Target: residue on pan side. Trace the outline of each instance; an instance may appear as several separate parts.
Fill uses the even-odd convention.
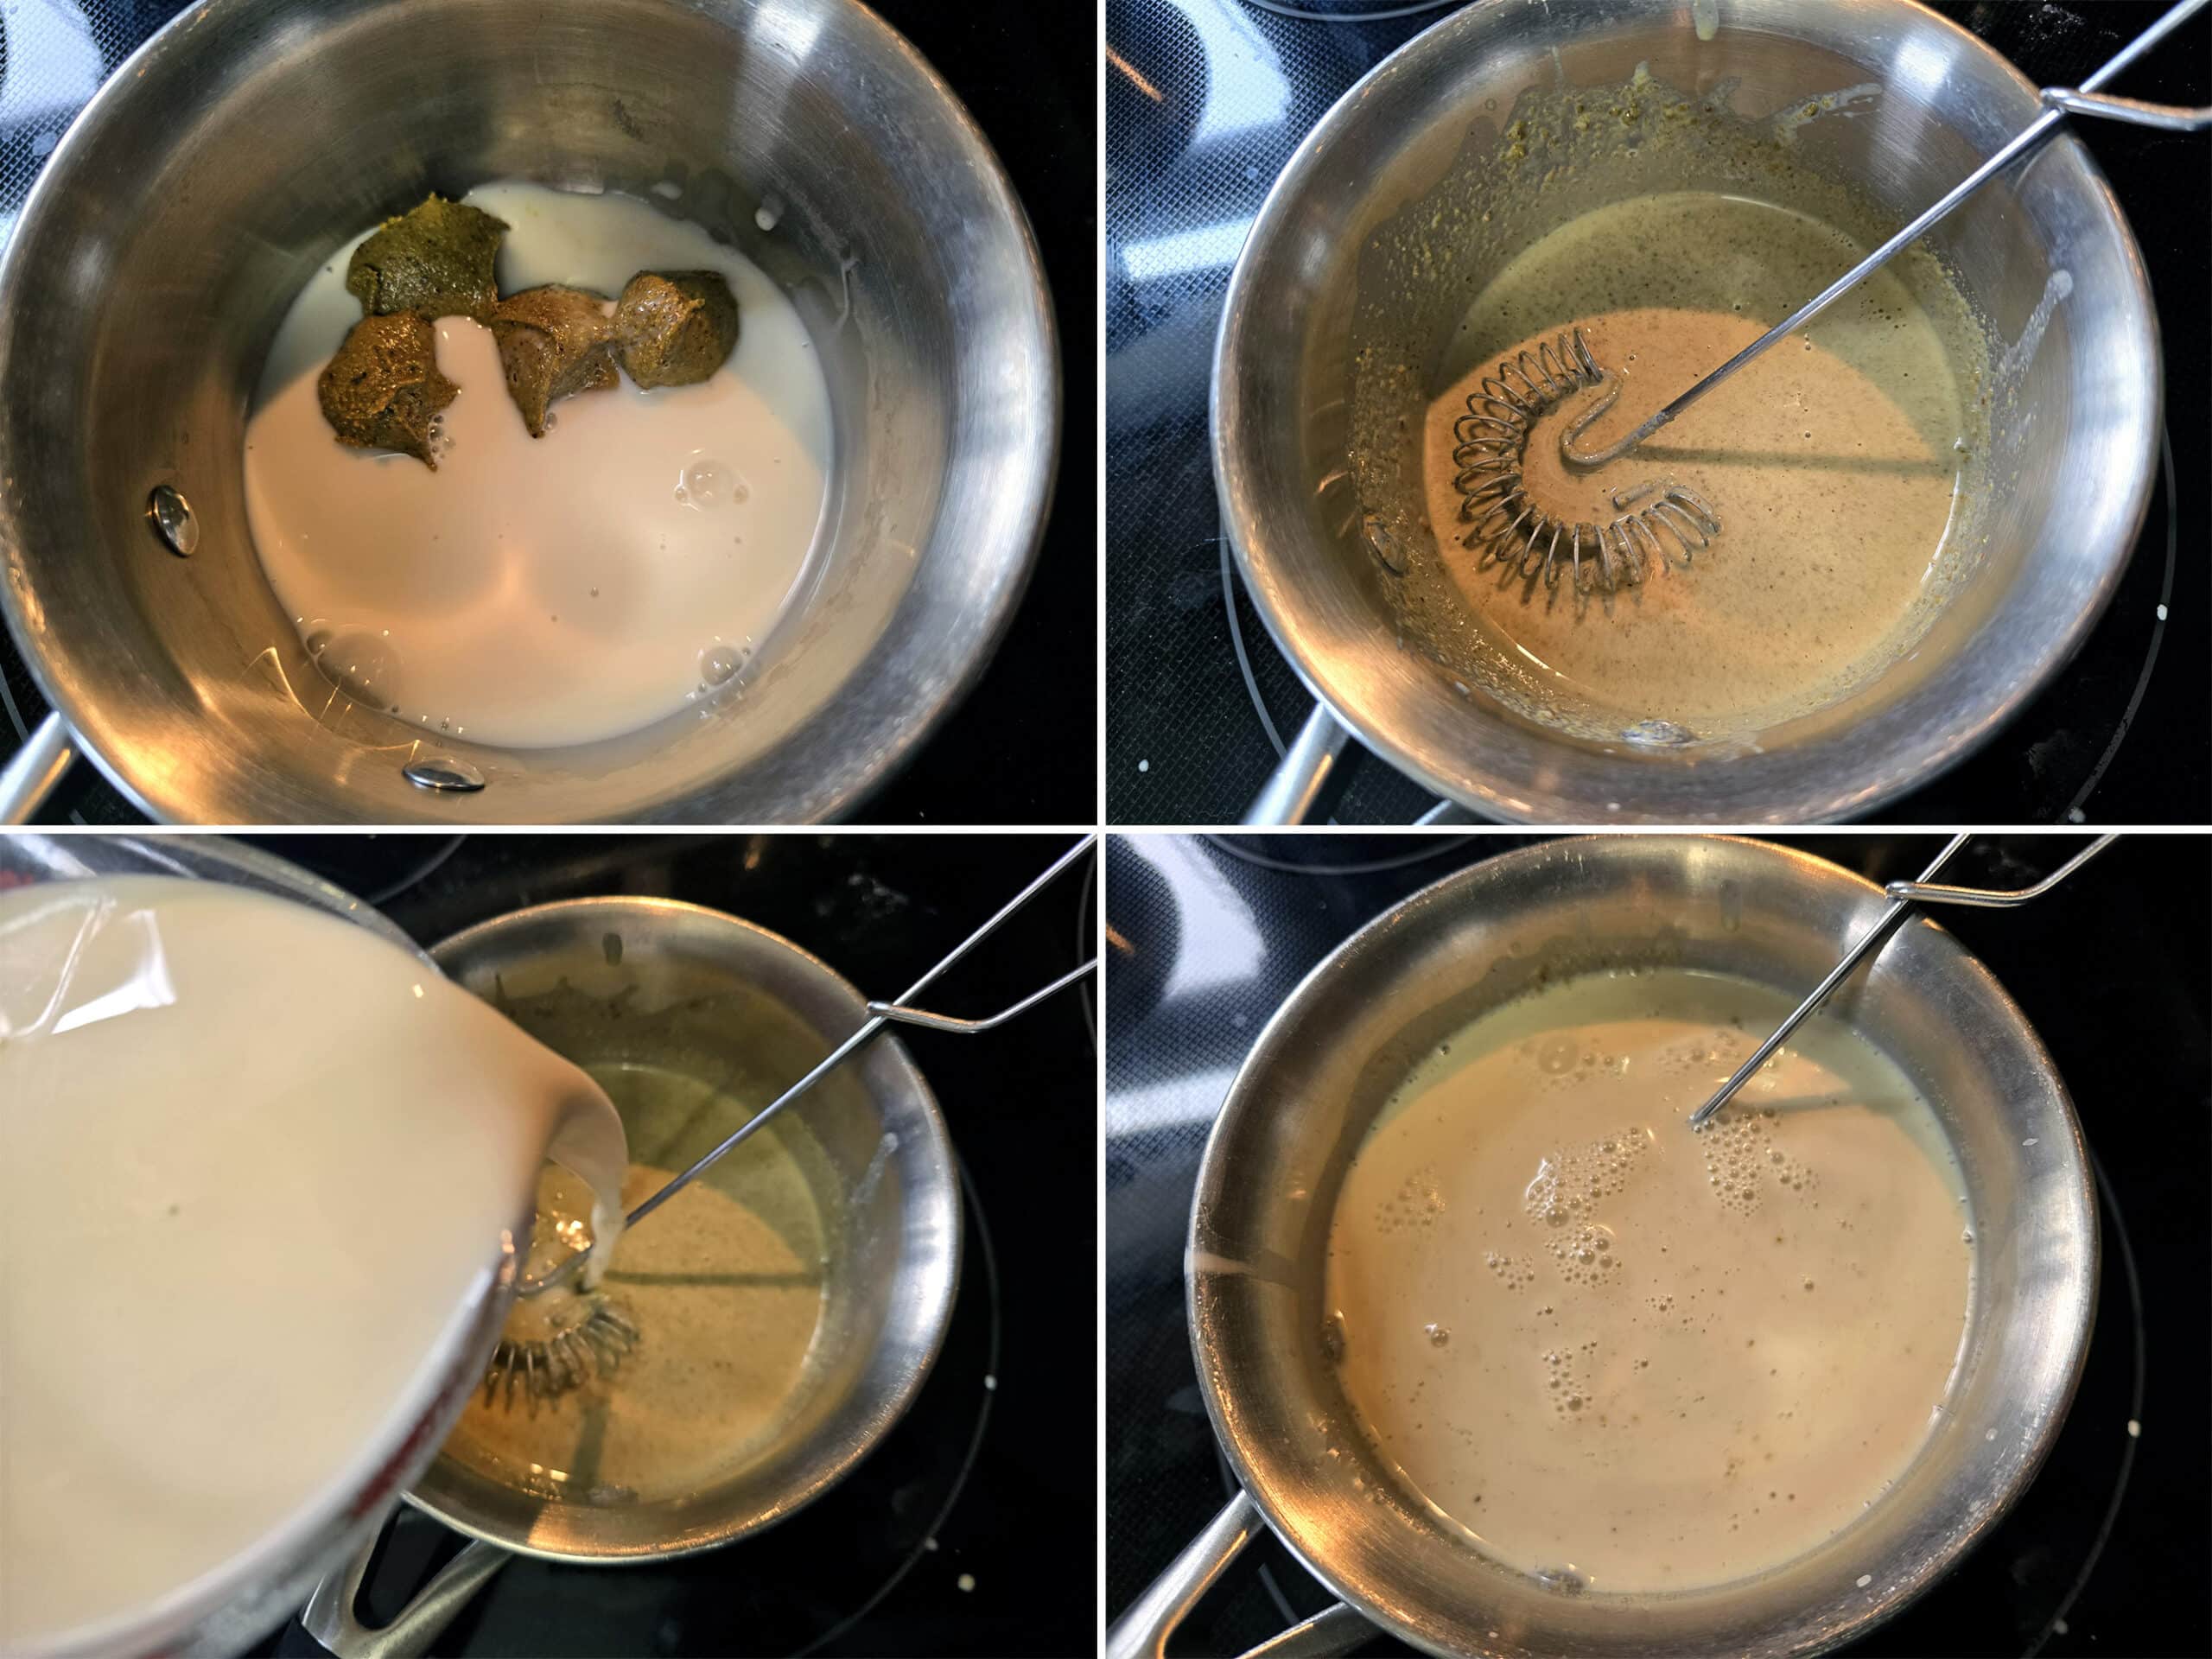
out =
[[[1569,517],[1590,519],[1629,474],[1673,478],[1709,489],[1725,531],[1688,570],[1672,567],[1619,596],[1586,598],[1477,570],[1449,485],[1449,421],[1481,375],[1527,341],[1587,323],[1602,366],[1630,375],[1620,401],[1585,439],[1592,448],[1620,435],[1713,365],[1695,359],[1747,343],[1895,230],[1895,220],[1859,190],[1808,168],[1800,142],[1803,105],[1756,121],[1731,112],[1731,85],[1693,99],[1639,73],[1614,90],[1527,93],[1502,124],[1479,119],[1441,183],[1384,223],[1362,251],[1352,335],[1351,461],[1372,535],[1392,544],[1402,639],[1475,694],[1541,724],[1604,745],[1642,745],[1643,733],[1712,750],[1753,744],[1763,729],[1844,700],[1910,652],[1980,558],[1989,411],[1991,334],[1935,254],[1923,244],[1629,458],[1587,479],[1542,476]],[[1533,490],[1564,423],[1590,399],[1580,393],[1539,424],[1531,439]]]

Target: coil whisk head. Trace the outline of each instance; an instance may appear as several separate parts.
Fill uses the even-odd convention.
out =
[[[531,1413],[594,1377],[610,1377],[641,1338],[639,1328],[624,1308],[600,1294],[594,1292],[550,1299],[542,1305],[518,1302],[487,1366],[484,1384],[484,1402],[509,1409],[520,1401]]]
[[[1523,486],[1526,448],[1536,419],[1577,391],[1611,384],[1612,392],[1587,413],[1593,417],[1618,395],[1618,383],[1597,364],[1579,327],[1503,360],[1467,399],[1467,411],[1454,423],[1454,488],[1462,498],[1463,546],[1481,550],[1481,568],[1509,564],[1524,580],[1541,576],[1547,588],[1555,588],[1563,571],[1570,573],[1576,593],[1611,592],[1642,582],[1650,563],[1677,556],[1686,566],[1721,530],[1713,507],[1693,491],[1670,481],[1652,480],[1615,493],[1611,502],[1618,516],[1603,524],[1570,523],[1535,503]]]

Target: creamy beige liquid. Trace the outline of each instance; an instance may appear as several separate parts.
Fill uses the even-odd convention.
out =
[[[1602,448],[1721,364],[1864,255],[1849,238],[1804,215],[1743,198],[1677,191],[1621,201],[1572,219],[1516,258],[1477,298],[1452,348],[1458,378],[1429,409],[1424,461],[1428,507],[1447,575],[1491,649],[1507,654],[1553,703],[1599,711],[1614,730],[1666,721],[1665,739],[1739,737],[1841,696],[1912,645],[1942,591],[1940,561],[1957,494],[1968,416],[1937,329],[1893,275],[1880,274],[1709,394],[1634,453],[1591,474],[1572,474],[1558,458],[1558,434],[1597,394],[1579,391],[1536,423],[1527,449],[1529,497],[1569,524],[1610,522],[1614,492],[1655,479],[1682,483],[1714,506],[1724,528],[1713,546],[1616,597],[1586,599],[1480,564],[1453,481],[1453,424],[1497,363],[1580,327],[1598,364],[1625,380],[1618,402],[1580,441],[1583,449]]]
[[[833,445],[828,388],[813,343],[791,301],[763,270],[698,228],[634,199],[502,181],[463,198],[508,223],[498,271],[502,293],[558,283],[614,296],[639,269],[720,270],[741,306],[738,343],[730,361],[703,384],[642,391],[630,382],[559,401],[548,434],[533,440],[507,392],[492,331],[462,316],[436,321],[439,367],[462,391],[442,417],[447,448],[435,473],[413,458],[350,448],[338,442],[319,408],[315,379],[361,311],[343,284],[351,242],[311,278],[280,327],[246,431],[244,480],[253,541],[271,584],[328,679],[360,702],[423,729],[499,745],[535,747],[595,741],[741,692],[746,667],[798,586],[823,509]]]
[[[425,1362],[480,1299],[550,1146],[611,1201],[624,1156],[620,1124],[592,1081],[383,938],[305,906],[217,884],[132,877],[58,883],[0,893],[0,1166],[10,1177],[0,1230],[0,1648],[13,1653],[93,1635],[316,1528],[382,1463],[428,1405],[439,1377]],[[612,1247],[620,1213],[601,1209],[598,1229]]]
[[[1836,1022],[1816,1016],[1701,1134],[1683,1122],[1790,1009],[1787,999],[1741,981],[1671,971],[1573,979],[1485,1015],[1442,1045],[1386,1107],[1349,1169],[1332,1219],[1325,1286],[1346,1398],[1411,1491],[1495,1555],[1532,1573],[1572,1573],[1599,1592],[1652,1592],[1726,1582],[1789,1560],[1849,1525],[1911,1461],[1945,1399],[1967,1311],[1972,1230],[1955,1160],[1929,1109],[1887,1058]]]
[[[601,1288],[639,1326],[641,1339],[611,1377],[598,1378],[535,1412],[474,1400],[444,1452],[495,1479],[551,1501],[603,1504],[679,1498],[702,1488],[769,1446],[802,1396],[805,1366],[823,1311],[828,1251],[816,1190],[828,1166],[798,1118],[785,1116],[747,1141],[620,1241]],[[731,1111],[719,1088],[662,1068],[632,1065],[594,1069],[630,1126],[641,1158],[625,1184],[625,1201],[633,1206],[666,1183],[689,1157],[649,1143],[643,1125],[701,1123]],[[574,1213],[576,1199],[555,1177],[545,1190],[552,1210]]]

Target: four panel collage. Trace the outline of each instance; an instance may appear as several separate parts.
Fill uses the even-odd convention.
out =
[[[701,1656],[842,1659],[1783,1659],[2212,1654],[2212,0],[0,0],[0,1655],[10,1659]]]

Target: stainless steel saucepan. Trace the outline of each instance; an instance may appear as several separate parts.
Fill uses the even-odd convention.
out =
[[[2160,424],[2161,357],[2155,315],[2136,243],[2096,166],[2076,137],[2061,136],[1937,226],[1928,238],[1994,336],[1989,499],[1968,504],[1986,544],[1920,644],[1843,702],[1764,731],[1755,747],[1639,747],[1634,728],[1601,742],[1538,724],[1402,642],[1392,588],[1427,516],[1414,500],[1421,401],[1441,392],[1449,332],[1510,250],[1439,245],[1421,260],[1373,257],[1397,226],[1418,226],[1477,162],[1496,154],[1523,95],[1627,85],[1642,67],[1657,84],[1755,118],[1804,106],[1838,113],[1802,122],[1791,141],[1804,166],[1863,189],[1897,225],[1909,221],[2043,113],[2037,89],[1988,46],[1912,0],[1718,0],[1708,10],[1666,0],[1495,0],[1459,11],[1391,55],[1351,88],[1300,144],[1253,223],[1226,296],[1212,374],[1212,445],[1222,519],[1261,616],[1320,705],[1253,811],[1254,823],[1300,817],[1351,737],[1458,805],[1495,818],[1546,823],[1798,823],[1863,815],[1926,780],[1986,741],[2058,672],[2082,643],[2116,588],[2149,501]],[[1354,371],[1363,355],[1383,345],[1412,366],[1396,389]],[[1561,192],[1531,192],[1532,237]],[[1355,435],[1386,454],[1381,466],[1354,466]],[[1622,194],[1646,188],[1626,168]]]
[[[64,137],[27,201],[0,264],[0,607],[55,713],[1,785],[0,822],[22,820],[79,748],[155,817],[197,823],[797,821],[839,816],[902,763],[976,677],[1024,589],[1049,499],[1058,439],[1058,361],[1049,301],[1026,219],[991,149],[956,98],[899,35],[849,0],[214,0],[191,7],[118,70]],[[435,190],[451,196],[500,176],[638,194],[734,244],[786,287],[808,325],[829,379],[837,461],[801,594],[726,693],[632,735],[563,750],[504,750],[429,734],[351,702],[322,677],[263,575],[248,536],[241,466],[243,422],[276,327],[300,286],[344,240]]]
[[[2062,1080],[2018,1007],[1951,935],[1926,919],[1907,925],[1829,1006],[1895,1060],[1930,1103],[1958,1155],[1974,1222],[1977,1262],[1959,1370],[1946,1409],[1913,1465],[1845,1531],[1779,1570],[1714,1587],[1653,1596],[1564,1593],[1492,1560],[1423,1507],[1370,1502],[1398,1482],[1355,1427],[1324,1349],[1323,1268],[1328,1230],[1344,1169],[1380,1107],[1420,1057],[1479,1014],[1554,977],[1603,967],[1666,965],[1726,972],[1802,994],[1888,906],[1881,889],[1812,855],[1734,838],[1626,836],[1544,842],[1478,864],[1407,899],[1356,933],[1309,975],[1262,1031],[1215,1122],[1198,1179],[1185,1267],[1192,1338],[1203,1396],[1241,1492],[1109,1633],[1109,1659],[1156,1659],[1179,1619],[1264,1522],[1341,1602],[1268,1652],[1345,1653],[1382,1628],[1433,1655],[1670,1659],[1725,1653],[1777,1659],[1836,1647],[1906,1605],[1988,1532],[2036,1472],[2069,1406],[2089,1340],[2099,1259],[2094,1197],[2080,1129]]]
[[[667,1559],[729,1544],[788,1516],[830,1490],[896,1425],[927,1376],[950,1320],[960,1257],[960,1188],[949,1137],[930,1090],[899,1043],[884,1035],[821,1082],[793,1109],[827,1239],[823,1319],[796,1390],[763,1446],[728,1448],[723,1470],[702,1489],[620,1503],[565,1502],[520,1489],[449,1441],[407,1495],[407,1502],[475,1540],[387,1625],[365,1627],[353,1608],[375,1540],[317,1588],[303,1618],[309,1633],[342,1659],[404,1659],[426,1653],[470,1597],[516,1554],[564,1562],[617,1565]],[[565,900],[500,916],[440,943],[431,954],[446,976],[505,1011],[527,1033],[596,1076],[637,1067],[676,1073],[715,1089],[717,1118],[690,1126],[709,1145],[788,1087],[869,1015],[867,1000],[819,959],[766,930],[716,912],[664,899],[607,898]],[[733,1162],[700,1178],[709,1186],[736,1171]]]

